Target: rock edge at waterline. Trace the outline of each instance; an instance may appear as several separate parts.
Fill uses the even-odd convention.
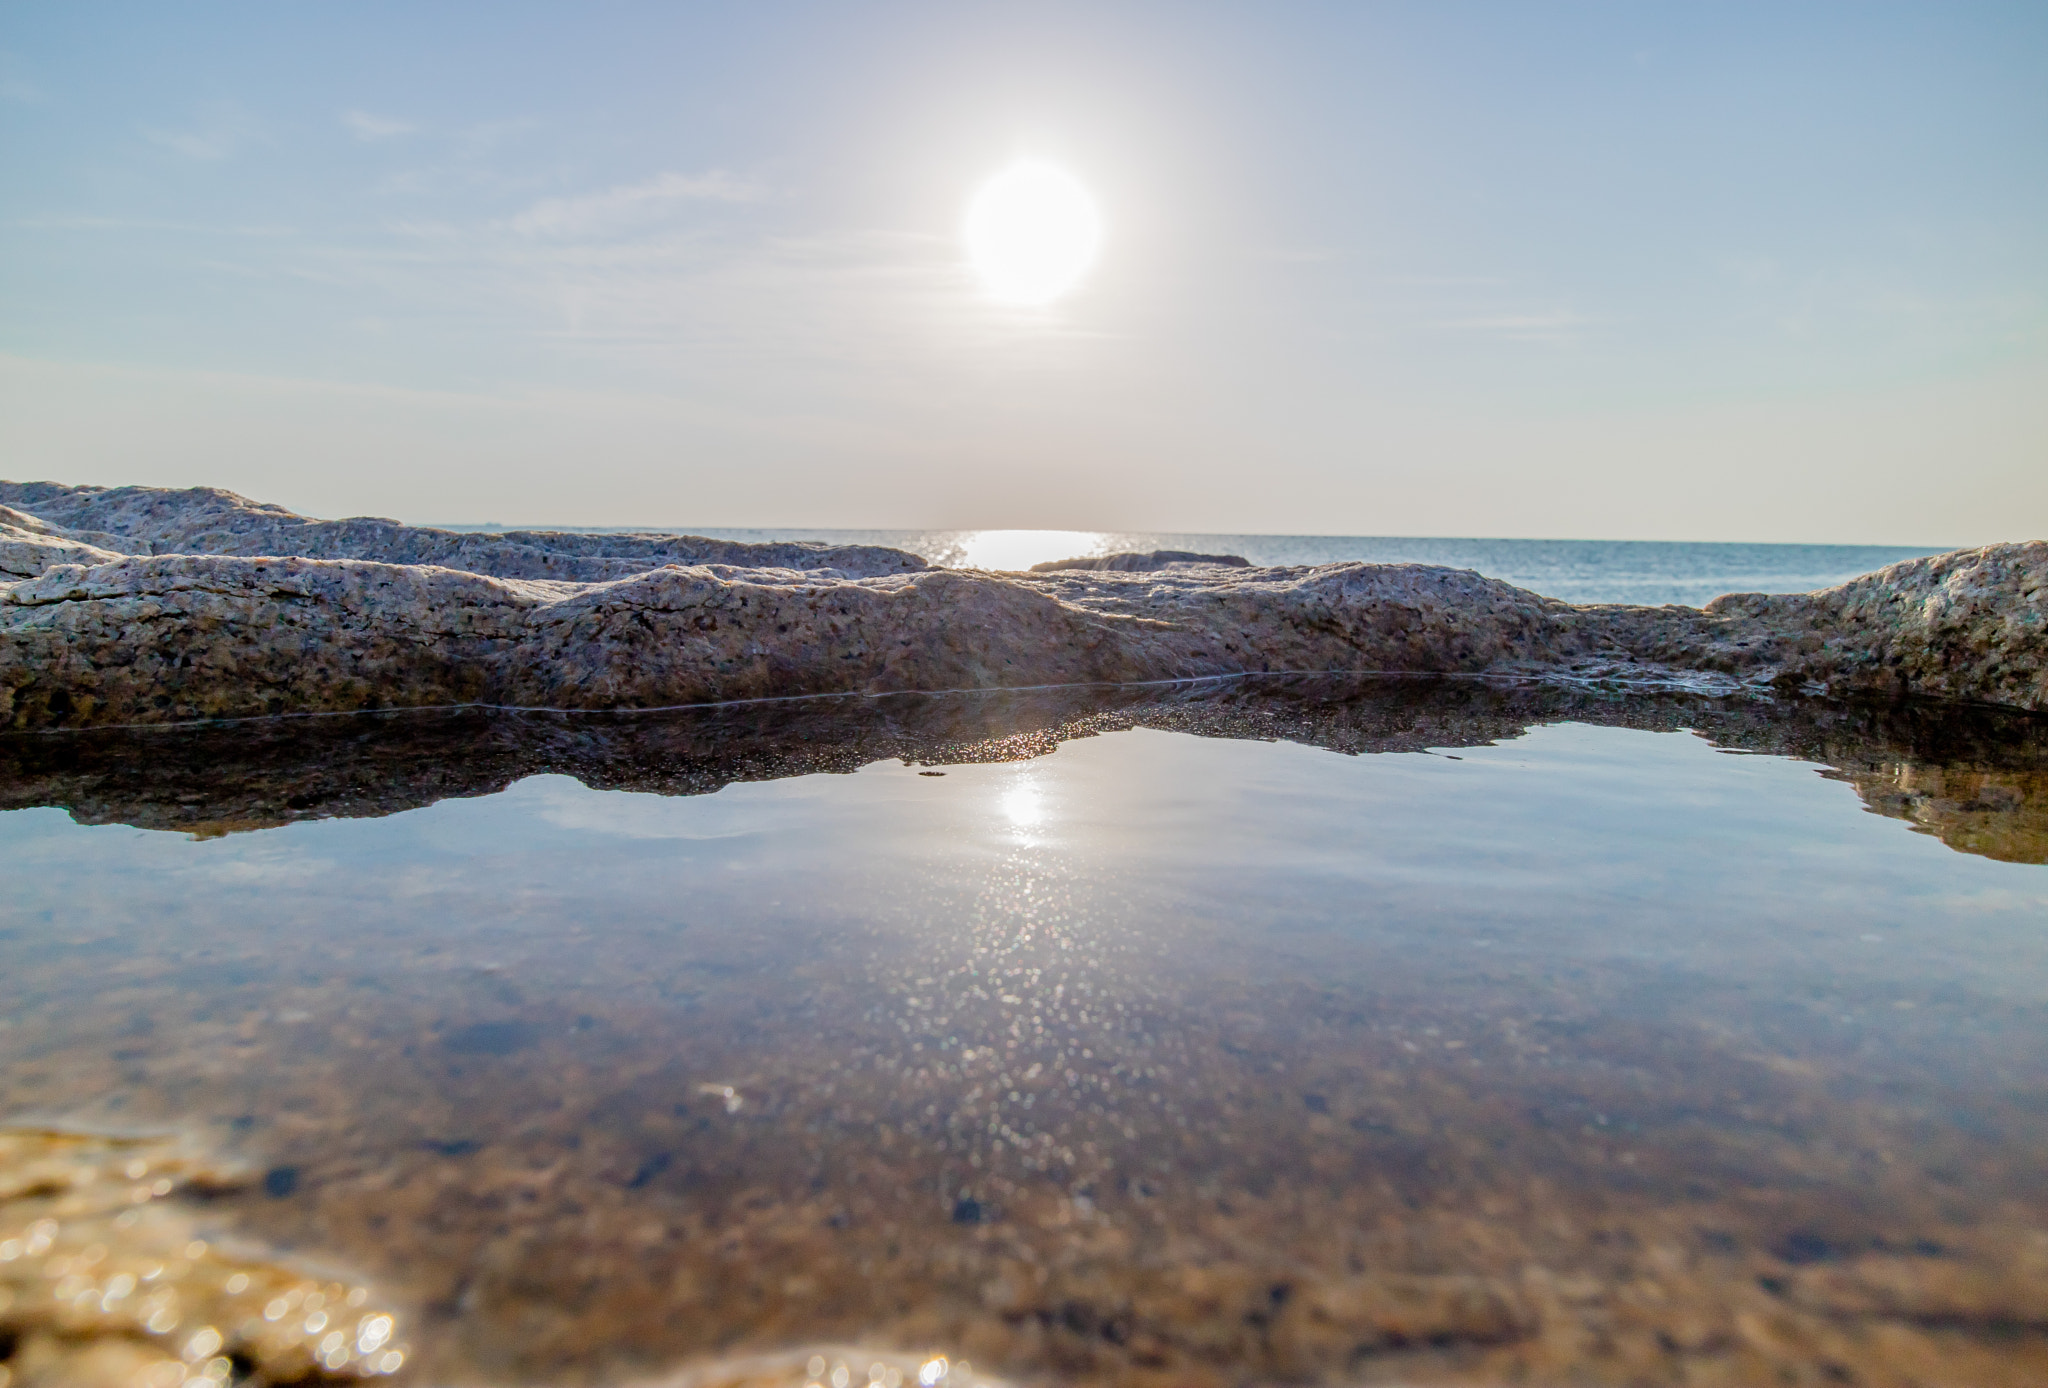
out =
[[[2048,542],[2003,544],[1907,561],[1814,594],[1725,596],[1701,608],[1565,604],[1462,569],[1358,563],[1268,569],[1186,564],[1149,572],[1074,570],[1027,574],[929,569],[913,556],[867,547],[733,546],[716,560],[691,537],[550,535],[470,536],[377,522],[314,522],[222,492],[0,483],[0,660],[0,727],[34,728],[473,703],[568,709],[620,709],[818,693],[928,690],[1181,679],[1270,670],[1524,674],[1944,698],[2048,712]],[[247,546],[298,540],[322,557],[251,553]],[[440,552],[473,568],[389,558]],[[234,552],[163,553],[165,544]]]

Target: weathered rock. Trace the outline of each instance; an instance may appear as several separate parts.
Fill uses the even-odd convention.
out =
[[[1151,552],[1123,552],[1107,555],[1044,562],[1031,566],[1029,573],[1042,573],[1075,570],[1080,571],[1143,572],[1158,570],[1180,564],[1208,564],[1239,568],[1251,567],[1243,556],[1208,554],[1186,551],[1156,550]]]
[[[563,568],[634,566],[636,572],[599,581],[507,576],[425,562],[211,553],[114,556],[87,536],[263,549],[302,539],[308,548],[447,552],[479,567],[520,568],[518,554],[463,550],[456,542],[504,540],[409,529],[387,522],[310,522],[221,493],[199,494],[231,517],[195,536],[191,502],[151,521],[163,495],[56,489],[63,521],[11,525],[17,567],[68,557],[0,587],[0,726],[63,726],[472,703],[544,708],[619,709],[795,695],[1170,680],[1250,672],[1536,673],[1573,679],[1940,697],[2048,711],[2048,543],[2002,545],[1902,563],[1824,592],[1796,596],[1735,595],[1700,608],[1567,604],[1462,569],[1357,563],[1260,569],[1181,564],[1157,571],[1069,570],[1025,576],[927,569],[852,578],[845,569],[655,563],[661,549],[697,542],[648,538],[640,556],[570,555]],[[19,498],[49,483],[0,489]]]
[[[855,577],[921,570],[927,565],[917,556],[879,546],[840,546],[807,542],[758,544],[679,535],[515,531],[476,533],[407,526],[391,519],[364,517],[321,522],[220,489],[107,488],[0,482],[0,503],[32,512],[48,531],[123,554],[204,554],[370,560],[387,563],[437,565],[490,576],[592,582],[623,577],[667,564],[709,564],[835,571]]]
[[[1988,546],[1902,562],[1827,590],[1803,595],[1736,594],[1716,599],[1704,609],[1710,620],[1725,624],[1712,646],[1731,655],[1734,640],[1751,643],[1745,660],[1773,665],[1781,679],[1817,683],[1830,689],[1919,695],[2048,710],[2048,541]]]
[[[75,532],[52,526],[35,517],[0,505],[0,583],[32,577],[57,564],[95,565],[122,557],[122,550],[97,544]]]

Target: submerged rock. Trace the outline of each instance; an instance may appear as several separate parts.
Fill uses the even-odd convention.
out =
[[[408,1357],[396,1314],[373,1301],[369,1288],[298,1270],[245,1244],[223,1245],[200,1220],[191,1201],[214,1199],[250,1182],[248,1171],[205,1157],[174,1137],[113,1136],[32,1128],[3,1128],[0,1136],[0,1381],[85,1388],[201,1388],[356,1380],[395,1373]]]
[[[1705,608],[1568,604],[1463,569],[1359,563],[1271,569],[1179,564],[1152,571],[1068,570],[1026,575],[936,570],[895,551],[772,545],[743,565],[662,557],[717,542],[668,537],[454,535],[377,521],[312,522],[220,492],[178,493],[3,484],[0,497],[54,508],[0,533],[26,576],[0,580],[0,727],[67,726],[476,703],[536,708],[621,709],[797,695],[1172,680],[1251,672],[1539,673],[1581,680],[1928,696],[2048,711],[2048,543],[2009,544],[1908,561],[1817,594],[1725,597]],[[231,552],[113,555],[104,541]],[[587,554],[492,545],[540,540],[591,543]],[[295,544],[321,555],[263,555]]]

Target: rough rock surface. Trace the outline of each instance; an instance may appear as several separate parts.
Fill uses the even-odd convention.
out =
[[[1029,567],[1031,573],[1070,571],[1148,572],[1182,564],[1205,564],[1239,568],[1251,567],[1243,556],[1167,550],[1157,550],[1150,552],[1123,552],[1107,555],[1042,562]]]
[[[905,554],[899,571],[861,578],[836,565],[809,569],[661,559],[698,541],[639,537],[643,553],[557,556],[578,575],[613,564],[636,571],[602,579],[484,574],[476,568],[519,569],[527,560],[488,546],[521,537],[411,530],[388,522],[310,522],[218,492],[92,491],[32,484],[0,486],[0,497],[46,507],[0,532],[14,569],[40,572],[0,583],[0,727],[65,726],[467,703],[549,708],[637,708],[806,694],[1172,680],[1248,672],[1542,673],[1570,678],[1937,697],[2048,711],[2048,543],[2008,544],[1909,561],[1815,594],[1725,596],[1705,608],[1565,604],[1462,569],[1357,563],[1285,568],[1178,566],[1150,572],[1072,570],[1024,576],[927,569]],[[113,554],[108,542],[231,549],[241,553]],[[292,541],[332,557],[261,556]],[[622,537],[524,537],[611,547]],[[875,569],[895,551],[866,550]]]
[[[0,482],[0,525],[21,526],[22,511],[40,532],[124,555],[203,554],[373,560],[386,563],[435,565],[503,578],[532,578],[587,582],[618,578],[667,564],[708,564],[834,571],[856,577],[921,570],[927,566],[918,556],[878,546],[841,546],[804,542],[761,544],[666,534],[598,534],[521,531],[474,533],[408,526],[383,518],[361,517],[335,521],[315,520],[220,489],[107,488]],[[0,528],[0,556],[15,537]]]

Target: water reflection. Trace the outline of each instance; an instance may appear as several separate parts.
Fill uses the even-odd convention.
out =
[[[1001,792],[999,804],[1004,815],[1012,825],[1023,831],[1039,827],[1047,818],[1044,797],[1036,782],[1025,779],[1021,779]]]
[[[1066,1381],[2039,1381],[2048,1368],[2047,880],[2024,857],[2044,761],[2037,723],[1921,710],[1598,700],[1560,690],[1280,681],[1201,690],[864,701],[622,719],[463,715],[6,741],[8,804],[66,806],[0,815],[9,873],[0,936],[0,1112],[177,1126],[291,1180],[219,1191],[194,1216],[363,1269],[404,1306],[410,1372],[428,1381],[629,1379],[698,1363],[791,1385],[951,1366]]]
[[[619,715],[559,715],[467,710],[262,721],[216,727],[0,736],[0,809],[60,805],[81,823],[119,823],[212,836],[316,819],[396,813],[452,797],[492,794],[532,774],[562,773],[593,787],[668,796],[708,794],[732,783],[827,772],[848,773],[890,757],[928,767],[1037,758],[1068,740],[1126,727],[1152,727],[1239,740],[1280,738],[1350,755],[1477,747],[1559,721],[1691,732],[1726,750],[1765,752],[1818,764],[1819,775],[1851,784],[1866,807],[1967,852],[2019,863],[2048,863],[2048,719],[1989,708],[1709,699],[1675,693],[1621,697],[1567,688],[1467,680],[1249,677],[1176,688],[1100,688],[946,695],[834,696],[776,704]],[[635,834],[703,833],[644,803],[564,797],[549,812],[557,816],[602,816]],[[1015,805],[1004,799],[998,811],[1022,829],[1045,809],[1036,781],[1018,780]]]
[[[1110,536],[1102,532],[1047,530],[984,530],[964,534],[960,539],[958,558],[948,557],[948,567],[1004,571],[1024,571],[1037,563],[1109,553]]]

